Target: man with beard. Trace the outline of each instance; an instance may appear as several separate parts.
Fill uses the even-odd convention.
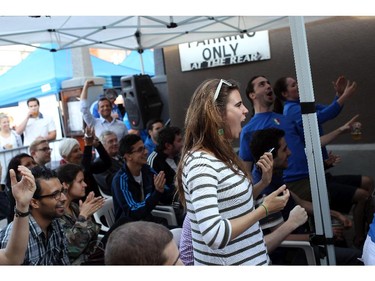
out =
[[[16,210],[16,216],[22,217],[31,214],[29,221],[30,235],[28,245],[22,265],[70,265],[67,253],[67,245],[65,236],[62,227],[57,219],[63,215],[65,210],[64,205],[66,198],[67,189],[64,189],[55,172],[51,170],[36,166],[30,170],[35,178],[36,190],[30,203],[30,211],[25,213],[20,212]],[[5,247],[9,240],[13,225],[12,223],[0,232],[0,238],[1,248]]]
[[[30,144],[29,148],[30,154],[34,159],[37,164],[43,167],[47,168],[48,163],[52,162],[51,161],[51,156],[52,148],[50,148],[47,139],[40,137],[39,137]],[[51,167],[50,165],[49,163],[49,167]]]

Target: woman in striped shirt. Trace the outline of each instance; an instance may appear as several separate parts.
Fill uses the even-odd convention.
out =
[[[253,198],[257,196],[256,191],[268,185],[270,178],[266,179],[272,166],[272,158],[271,153],[266,153],[257,163],[265,175],[263,180],[254,190],[249,173],[233,149],[231,142],[239,136],[242,128],[241,124],[245,119],[248,111],[242,102],[239,87],[235,81],[212,79],[203,82],[196,90],[191,100],[185,119],[185,139],[177,174],[178,187],[181,200],[186,206],[188,216],[191,222],[193,248],[195,265],[266,265],[270,262],[263,236],[258,221],[272,212],[278,211],[283,209],[289,197],[289,192],[283,186],[273,193],[266,197],[262,205],[255,209]]]

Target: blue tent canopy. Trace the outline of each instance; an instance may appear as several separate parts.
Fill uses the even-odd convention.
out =
[[[121,65],[116,65],[107,61],[100,59],[95,56],[91,56],[91,60],[93,69],[94,76],[101,77],[105,79],[105,84],[102,86],[105,88],[113,88],[120,87],[120,80],[122,76],[126,76],[131,75],[140,74],[142,70],[136,68],[128,67]]]
[[[10,69],[10,70],[0,77],[0,107],[4,107],[12,105],[17,105],[18,101],[25,100],[31,97],[38,97],[56,93],[60,90],[61,81],[72,77],[72,73],[71,52],[51,52],[39,49],[37,49],[18,65]]]
[[[147,75],[154,76],[155,74],[154,53],[152,50],[147,49],[142,52],[142,57],[144,70],[144,74],[149,74]],[[120,65],[127,67],[132,67],[138,69],[140,73],[142,69],[141,66],[141,61],[140,54],[136,51],[132,51],[124,60]]]
[[[0,77],[0,107],[17,106],[19,101],[26,100],[31,97],[39,97],[58,93],[61,89],[61,82],[73,77],[72,57],[71,50],[66,50],[54,52],[47,51],[52,47],[49,45],[41,45],[48,50],[41,49],[37,49],[28,56],[27,58]],[[97,76],[105,78],[104,88],[118,87],[122,76],[141,74],[141,70],[136,64],[133,68],[129,62],[127,66],[123,65],[117,65],[98,58],[94,56],[91,56],[94,77]],[[153,70],[150,74],[153,75]]]

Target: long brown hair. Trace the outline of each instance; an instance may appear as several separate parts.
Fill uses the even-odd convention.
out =
[[[226,108],[228,101],[229,94],[234,90],[239,90],[238,82],[232,80],[228,80],[233,86],[229,86],[223,83],[216,101],[214,101],[214,94],[220,82],[220,79],[210,79],[201,83],[195,91],[190,102],[185,119],[185,128],[184,143],[181,154],[181,159],[178,166],[176,177],[178,191],[181,203],[185,205],[185,200],[184,191],[182,183],[182,171],[185,164],[185,159],[188,153],[193,151],[202,150],[209,152],[224,163],[237,174],[243,173],[250,179],[249,173],[241,160],[235,152],[228,137],[230,130],[225,121]]]

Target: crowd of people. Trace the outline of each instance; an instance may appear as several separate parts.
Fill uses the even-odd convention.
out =
[[[134,130],[125,122],[127,115],[115,105],[116,91],[108,90],[92,105],[88,104],[89,88],[95,85],[91,79],[85,82],[80,97],[80,106],[85,127],[82,145],[76,138],[63,138],[58,146],[61,160],[56,170],[50,168],[51,154],[50,141],[56,139],[56,129],[50,118],[39,112],[39,101],[35,98],[28,99],[29,114],[14,130],[10,128],[8,115],[0,114],[0,137],[1,151],[27,145],[30,153],[17,154],[8,162],[5,189],[8,201],[0,207],[6,211],[7,225],[0,232],[0,264],[43,265],[81,265],[90,264],[123,265],[292,265],[307,264],[307,258],[297,249],[279,247],[284,240],[308,240],[315,233],[311,189],[297,82],[291,76],[278,79],[273,87],[265,76],[259,75],[249,79],[245,94],[251,103],[254,112],[249,122],[242,126],[249,112],[242,100],[239,84],[236,80],[209,79],[202,82],[194,92],[187,110],[183,128],[167,125],[160,118],[148,120],[145,131]],[[357,93],[357,85],[341,75],[334,83],[335,96],[331,105],[316,105],[331,217],[340,224],[332,226],[334,251],[338,265],[360,265],[374,264],[375,256],[374,206],[373,202],[374,180],[366,175],[331,175],[328,169],[338,164],[338,157],[327,151],[326,145],[350,130],[359,116],[354,117],[337,129],[327,134],[323,133],[323,124],[339,115],[344,104]],[[93,215],[102,208],[109,197],[113,200],[114,223],[105,234],[101,229],[101,222],[94,219]],[[154,212],[158,205],[173,206],[178,225],[171,225],[165,218],[156,216]],[[343,235],[344,229],[354,228],[354,245],[348,245]],[[177,239],[172,232],[173,227],[181,229],[181,236]],[[323,252],[312,244],[316,253],[316,263]],[[233,141],[240,140],[238,153],[233,146]],[[349,216],[353,211],[353,222]]]

